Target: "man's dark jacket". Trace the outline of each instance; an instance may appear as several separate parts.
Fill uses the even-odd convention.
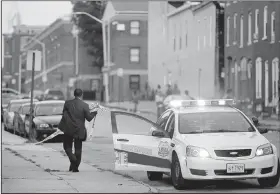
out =
[[[64,134],[78,138],[81,140],[85,141],[87,137],[87,133],[85,125],[85,120],[89,121],[89,122],[96,116],[97,112],[94,112],[90,113],[89,106],[89,105],[78,98],[76,98],[72,100],[67,100],[64,105],[63,114],[62,118],[58,126],[59,129],[64,132]]]

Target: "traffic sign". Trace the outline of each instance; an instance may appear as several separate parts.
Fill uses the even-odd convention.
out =
[[[122,77],[124,72],[123,71],[122,67],[121,69],[120,67],[117,71],[117,76]]]
[[[30,71],[32,71],[32,66],[34,60],[35,64],[34,70],[37,71],[41,71],[41,64],[42,56],[41,51],[34,50],[32,51],[28,51],[27,56],[27,60],[26,69]]]
[[[12,81],[12,84],[16,84],[16,79],[12,79],[11,83]]]

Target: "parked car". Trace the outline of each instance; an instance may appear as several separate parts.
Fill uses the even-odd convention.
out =
[[[32,126],[34,133],[35,131],[34,137],[39,141],[45,138],[53,133],[57,130],[58,126],[59,123],[62,117],[62,114],[65,101],[57,100],[51,100],[47,101],[43,101],[37,102],[34,108],[34,113],[32,121]],[[30,121],[29,123],[30,115],[31,114],[26,114],[24,124],[25,122],[25,132],[26,130],[28,136],[30,136],[31,132],[29,130]]]
[[[33,97],[38,100],[41,101],[43,100],[44,92],[40,90],[34,90],[33,93]],[[30,91],[28,95],[29,97],[30,99],[31,97],[31,93]]]
[[[58,89],[47,89],[44,93],[43,101],[44,100],[65,100],[65,99],[64,95],[62,91]]]
[[[2,103],[1,105],[4,111],[6,109],[8,104],[10,100],[17,99],[21,99],[22,97],[17,91],[10,88],[2,88],[1,93],[1,97]]]
[[[25,130],[24,119],[25,121],[25,115],[30,113],[30,103],[24,103],[26,104],[22,104],[19,108],[17,112],[16,110],[15,112],[13,124],[15,133],[25,137],[27,137],[27,132]],[[36,103],[36,101],[33,105],[34,108]]]
[[[3,116],[4,126],[4,130],[9,131],[13,131],[14,129],[13,123],[15,114],[15,113],[13,112],[18,111],[19,107],[23,104],[30,102],[30,99],[18,99],[14,100],[10,100],[10,102],[8,104],[6,112],[5,110]],[[36,99],[34,99],[34,102],[39,101]]]

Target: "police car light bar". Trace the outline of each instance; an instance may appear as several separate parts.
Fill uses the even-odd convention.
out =
[[[196,106],[231,106],[235,104],[234,100],[232,99],[215,99],[213,100],[175,100],[170,102],[170,105],[175,108],[185,107]]]

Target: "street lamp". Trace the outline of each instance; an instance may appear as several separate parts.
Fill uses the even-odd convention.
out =
[[[79,31],[77,27],[75,26],[73,26],[72,33],[75,38],[75,65],[76,69],[75,70],[76,80],[77,82],[79,71]]]
[[[109,66],[108,62],[110,58],[107,54],[108,50],[105,48],[107,48],[107,44],[105,36],[105,25],[104,21],[103,21],[92,15],[86,12],[73,12],[72,15],[85,15],[98,22],[101,24],[102,24],[103,42],[103,50],[104,66]],[[105,90],[105,97],[107,103],[109,99],[108,82],[108,74],[105,74],[104,78]],[[108,31],[108,46],[109,44],[110,39],[109,36],[109,29]],[[76,43],[77,45],[77,42]],[[76,58],[77,60],[77,57]]]

